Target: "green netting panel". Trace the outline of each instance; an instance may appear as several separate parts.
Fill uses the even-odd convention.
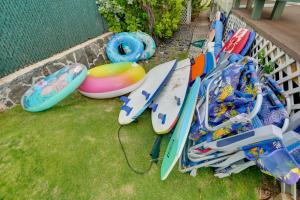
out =
[[[23,66],[31,64],[44,59],[55,54],[99,35],[106,31],[106,27],[103,20],[97,12],[95,0],[33,0],[0,0],[0,78],[15,71]]]

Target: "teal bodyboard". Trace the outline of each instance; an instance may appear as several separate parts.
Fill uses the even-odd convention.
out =
[[[178,121],[168,145],[167,149],[165,153],[161,168],[161,180],[165,180],[168,176],[175,165],[180,156],[182,152],[189,132],[193,117],[196,105],[198,95],[200,87],[200,79],[201,78],[197,77],[190,90],[184,104],[183,109]]]

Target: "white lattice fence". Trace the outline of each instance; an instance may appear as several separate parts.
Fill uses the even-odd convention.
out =
[[[181,22],[181,24],[189,24],[191,23],[192,7],[192,2],[193,1],[189,0],[186,3],[186,5],[182,13]]]
[[[227,38],[227,35],[230,30],[232,30],[237,31],[238,29],[247,27],[248,29],[252,30],[252,28],[246,26],[248,25],[243,21],[239,19],[239,18],[232,14],[230,14],[225,28],[224,35],[225,37],[223,38]]]
[[[275,70],[271,73],[274,78],[285,91],[290,95],[292,104],[292,112],[294,113],[300,110],[300,63],[296,61],[275,45],[270,41],[258,34],[257,34],[254,42],[250,50],[250,56],[258,60],[258,54],[261,50],[265,50],[265,59],[266,63],[269,62],[273,62],[275,65]],[[232,29],[235,31],[240,28],[247,28],[253,31],[253,28],[249,27],[246,23],[233,14],[232,13],[229,17],[227,25],[225,29],[225,39],[228,32]]]

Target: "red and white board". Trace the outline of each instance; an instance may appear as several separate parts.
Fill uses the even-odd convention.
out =
[[[247,41],[249,37],[250,32],[247,30],[249,29],[241,28],[225,43],[225,44],[221,50],[221,52],[235,53],[238,54],[241,52],[247,42]],[[217,56],[218,59],[219,55],[219,53]]]

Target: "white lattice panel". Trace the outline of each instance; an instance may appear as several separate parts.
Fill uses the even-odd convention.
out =
[[[247,24],[234,15],[230,14],[228,18],[228,19],[225,29],[224,34],[224,38],[227,38],[227,35],[230,30],[232,30],[236,31],[241,28],[245,28],[247,25]]]
[[[258,34],[256,34],[256,38],[250,50],[250,56],[258,60],[258,54],[261,50],[265,50],[265,61],[266,63],[270,62],[274,62],[275,66],[275,70],[271,73],[275,79],[279,84],[290,96],[292,104],[292,112],[294,113],[300,110],[300,63],[296,61],[275,45],[270,41]],[[231,14],[228,19],[227,25],[224,33],[226,38],[228,31],[232,29],[236,31],[237,29],[242,28],[247,28],[253,30],[252,28],[248,26],[248,25],[235,15]]]
[[[189,0],[186,3],[186,7],[184,9],[182,13],[181,22],[181,24],[189,24],[191,23],[192,7],[192,2],[193,1]]]

